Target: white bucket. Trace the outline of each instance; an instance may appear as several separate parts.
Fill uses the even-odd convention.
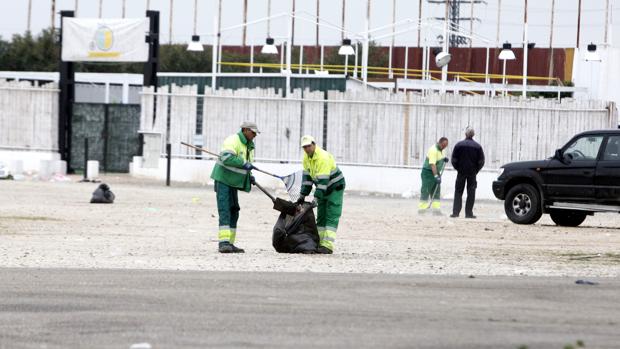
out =
[[[40,160],[39,165],[39,169],[38,176],[40,180],[47,180],[51,178],[53,169],[53,161],[51,160]]]
[[[87,179],[91,180],[99,177],[99,161],[94,160],[90,160],[88,161],[87,162]]]

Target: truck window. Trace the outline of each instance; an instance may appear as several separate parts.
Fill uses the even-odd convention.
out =
[[[620,136],[610,136],[608,139],[603,156],[603,160],[608,161],[616,161],[620,160]]]
[[[572,143],[565,149],[564,154],[570,155],[574,161],[587,160],[596,160],[603,138],[603,136],[585,136],[577,139]]]

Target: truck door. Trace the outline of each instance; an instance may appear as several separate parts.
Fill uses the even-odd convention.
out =
[[[553,159],[542,173],[546,189],[546,194],[549,199],[575,201],[592,200],[596,195],[595,191],[594,180],[599,151],[604,137],[601,135],[590,135],[580,137],[573,140],[563,148],[563,155],[569,159],[563,162],[557,159]]]
[[[605,147],[596,168],[595,180],[596,194],[597,199],[603,203],[614,204],[620,204],[620,136],[609,136],[605,143]]]

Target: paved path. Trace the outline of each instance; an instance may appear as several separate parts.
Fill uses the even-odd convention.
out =
[[[123,270],[34,269],[0,269],[0,348],[129,348],[133,343],[148,342],[155,348],[257,347],[363,347],[374,348],[397,347],[433,348],[517,348],[525,344],[530,348],[560,348],[580,340],[589,348],[617,348],[620,341],[620,278],[599,278],[597,286],[577,285],[574,278],[427,276],[415,275],[212,272]]]

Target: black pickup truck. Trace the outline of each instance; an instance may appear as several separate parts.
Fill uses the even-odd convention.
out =
[[[579,226],[587,216],[599,212],[620,212],[620,130],[611,129],[584,132],[575,136],[564,146],[556,151],[554,156],[546,160],[509,163],[500,168],[498,177],[492,186],[494,194],[498,199],[503,200],[506,214],[511,221],[518,224],[532,224],[538,221],[544,213],[550,214],[551,219],[559,226]]]

